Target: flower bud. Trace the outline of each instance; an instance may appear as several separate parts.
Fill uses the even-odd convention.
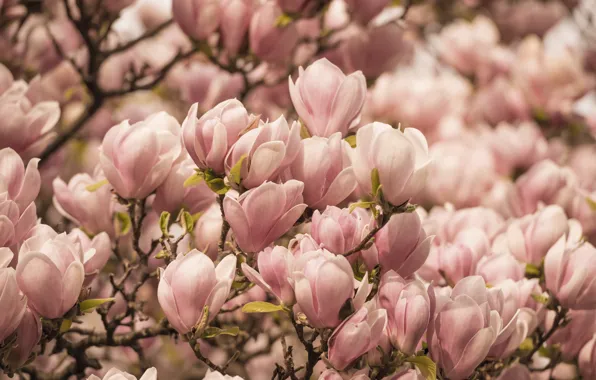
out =
[[[283,63],[289,59],[296,44],[297,44],[299,36],[295,23],[292,22],[287,25],[278,25],[278,21],[282,14],[281,9],[272,1],[263,4],[256,10],[252,17],[249,30],[250,46],[255,55],[265,61],[273,63]]]
[[[380,264],[383,271],[393,270],[403,277],[408,277],[418,270],[425,262],[429,253],[433,236],[427,237],[426,232],[422,229],[420,218],[417,213],[410,213],[396,214],[392,215],[389,221],[375,236],[374,245],[369,249],[362,252],[362,256],[367,267],[371,269]]]
[[[42,335],[42,324],[40,318],[27,307],[26,310],[20,323],[16,330],[17,338],[14,347],[12,348],[8,357],[8,362],[11,368],[15,369],[21,367],[29,358],[35,347],[39,341]]]
[[[304,69],[300,68],[299,75],[295,83],[289,78],[290,93],[292,101],[297,112],[311,134],[315,136],[329,137],[337,132],[341,132],[342,137],[347,135],[348,131],[359,123],[360,115],[366,96],[366,81],[360,70],[347,76],[336,66],[325,58],[318,60]]]
[[[326,249],[335,254],[344,254],[357,246],[368,233],[374,223],[370,214],[364,209],[358,208],[351,212],[347,209],[342,209],[332,206],[328,206],[322,214],[317,209],[312,216],[311,233],[313,238],[321,247]]]
[[[383,195],[388,202],[396,206],[401,205],[420,192],[426,183],[428,169],[430,161],[428,154],[428,148],[426,140],[420,131],[407,127],[404,132],[393,128],[389,125],[381,123],[371,123],[359,129],[356,136],[357,144],[353,161],[353,166],[359,186],[365,193],[372,193],[371,172],[375,169],[377,170]]]
[[[185,255],[179,254],[174,261],[169,264],[165,270],[161,269],[160,280],[158,288],[158,300],[168,320],[180,334],[185,334],[191,331],[195,325],[201,321],[205,307],[208,307],[208,321],[213,320],[227,299],[235,275],[236,259],[234,255],[227,255],[216,267],[209,257],[195,249]]]
[[[98,167],[94,176],[86,174],[77,174],[73,176],[67,184],[61,178],[55,178],[52,184],[54,192],[53,202],[57,210],[65,217],[77,224],[88,232],[94,234],[104,231],[113,236],[114,232],[113,215],[116,205],[113,199],[112,188],[108,185],[104,185],[93,191],[88,190],[90,186],[95,186],[105,179]]]
[[[0,306],[3,311],[3,317],[0,321],[0,343],[15,331],[21,322],[26,311],[27,301],[26,297],[20,292],[18,287],[14,269],[7,266],[11,261],[13,256],[11,251],[8,248],[0,249]]]
[[[508,253],[499,253],[481,257],[476,268],[475,274],[477,274],[483,277],[488,284],[497,284],[504,280],[511,279],[515,281],[518,281],[523,279],[525,275],[524,266],[517,261],[514,256]]]
[[[216,30],[220,22],[221,14],[219,0],[172,0],[172,11],[174,20],[186,35],[194,39],[200,40],[205,39]]]
[[[581,350],[579,354],[578,360],[578,364],[580,372],[583,377],[587,379],[594,378],[596,377],[596,352],[595,348],[596,336],[594,336]]]
[[[566,240],[565,236],[561,236],[557,242],[547,252],[544,263],[544,269],[546,286],[556,297],[560,304],[571,309],[586,310],[596,309],[596,283],[593,279],[593,273],[596,273],[596,248],[587,242],[581,243],[572,247],[566,246]]]
[[[408,355],[413,355],[433,316],[435,305],[434,292],[431,286],[428,290],[420,280],[406,281],[394,271],[388,271],[382,278],[379,290],[379,302],[382,307],[387,310],[388,320],[387,329],[393,347]]]
[[[248,31],[253,10],[253,0],[224,0],[221,4],[221,22],[220,29],[222,36],[223,45],[227,52],[231,56],[236,56],[243,45]]]
[[[72,243],[65,233],[59,235],[50,228],[38,229],[38,232],[24,242],[20,248],[16,272],[17,281],[22,292],[27,296],[28,304],[32,311],[45,318],[51,319],[60,318],[76,304],[85,279],[85,271],[83,263],[85,255],[92,256],[92,249],[84,254],[80,244]]]
[[[184,146],[197,166],[201,169],[211,169],[217,174],[224,174],[224,161],[228,152],[239,137],[241,132],[249,126],[249,118],[246,109],[238,100],[232,99],[220,103],[197,119],[198,103],[193,104],[189,111],[187,116],[182,125]]]
[[[194,237],[195,247],[203,252],[213,260],[217,259],[219,241],[221,236],[222,226],[223,221],[220,208],[218,205],[212,205],[199,219],[195,224]]]
[[[257,264],[259,272],[257,272],[244,262],[242,265],[242,270],[248,279],[259,286],[264,290],[276,296],[282,302],[286,305],[291,305],[295,303],[294,291],[288,279],[294,271],[294,257],[290,251],[286,248],[281,246],[277,246],[273,248],[266,248],[258,254]]]
[[[329,339],[329,351],[328,355],[329,361],[336,369],[342,370],[349,366],[355,360],[377,345],[381,337],[387,323],[387,312],[383,309],[370,310],[364,306],[340,325],[333,333]]]
[[[160,112],[150,116],[143,121],[131,125],[125,121],[111,128],[106,135],[102,143],[100,157],[100,165],[107,179],[121,197],[142,199],[151,194],[167,177],[175,161],[181,153],[181,146],[179,138],[179,124],[173,117],[164,112]]]
[[[41,183],[40,175],[37,166],[40,159],[33,159],[29,161],[26,169],[21,158],[13,149],[9,148],[0,149],[0,193],[7,192],[8,196],[7,199],[14,201],[17,205],[19,210],[23,211],[36,199],[40,189]]]
[[[244,252],[257,252],[262,250],[289,230],[302,214],[306,207],[302,202],[302,192],[303,186],[302,182],[291,180],[283,184],[276,184],[272,182],[267,182],[238,196],[234,196],[231,191],[227,193],[223,204],[225,216],[229,223],[239,246]]]
[[[22,212],[14,201],[7,199],[8,194],[5,192],[0,194],[0,247],[9,247],[22,242],[23,240],[35,226],[37,222],[36,206],[33,202]]]
[[[242,160],[240,170],[241,185],[245,188],[254,188],[269,180],[273,181],[296,159],[302,147],[300,140],[300,125],[294,121],[290,127],[282,114],[276,121],[268,123],[261,122],[258,128],[249,131],[240,137],[231,149],[226,159],[226,172],[229,176],[230,171]]]

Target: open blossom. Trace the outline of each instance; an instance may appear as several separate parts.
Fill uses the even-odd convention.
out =
[[[585,310],[589,310],[596,309],[596,282],[594,281],[593,274],[596,270],[596,248],[587,242],[574,244],[570,247],[565,236],[561,236],[555,244],[549,250],[545,257],[544,266],[546,286],[557,298],[561,305],[572,309]]]
[[[65,233],[59,235],[49,227],[46,226],[23,243],[19,251],[16,273],[17,281],[22,292],[27,296],[29,306],[36,314],[49,319],[60,318],[74,306],[78,299],[85,278],[84,259],[85,255],[91,256],[93,252],[83,252],[81,244],[71,242]]]
[[[211,259],[197,249],[185,254],[179,254],[175,260],[167,266],[166,270],[161,270],[160,280],[158,288],[158,300],[168,320],[180,334],[187,334],[202,319],[205,306],[209,308],[209,321],[213,320],[227,299],[235,275],[236,259],[234,255],[227,255],[216,267]]]
[[[0,249],[0,306],[4,311],[0,323],[0,343],[15,331],[23,318],[26,311],[27,299],[19,290],[14,269],[7,266],[12,261],[13,253],[8,249]]]
[[[286,248],[281,246],[277,246],[273,248],[269,247],[259,253],[257,259],[258,272],[245,263],[242,264],[242,269],[246,277],[252,282],[256,284],[266,291],[275,296],[286,305],[291,305],[295,303],[294,291],[289,279],[294,270],[294,255]]]
[[[226,374],[224,375],[217,371],[208,370],[203,380],[244,380],[239,376],[231,376]]]
[[[428,154],[428,146],[424,135],[416,129],[406,128],[404,132],[394,129],[389,125],[375,122],[359,129],[356,135],[357,143],[353,160],[353,166],[360,188],[366,193],[372,193],[371,172],[377,168],[384,197],[393,205],[401,205],[422,190],[426,182],[431,161]]]
[[[403,277],[407,277],[411,275],[415,272],[423,265],[427,258],[431,247],[433,236],[428,236],[421,225],[420,217],[415,213],[410,213],[396,214],[392,215],[389,221],[375,236],[374,244],[368,249],[362,252],[362,257],[366,265],[369,269],[373,269],[376,265],[380,264],[383,271],[393,270]]]
[[[215,203],[216,194],[212,192],[204,182],[197,185],[184,187],[184,183],[189,177],[195,173],[195,164],[187,154],[184,160],[178,160],[162,184],[157,188],[155,198],[152,206],[155,211],[159,213],[166,211],[174,213],[182,208],[192,214],[203,212]]]
[[[488,284],[496,284],[508,279],[518,281],[523,279],[525,275],[525,269],[524,265],[518,262],[514,256],[508,253],[497,253],[481,257],[477,265],[475,274],[481,275]]]
[[[197,102],[190,108],[187,116],[182,125],[183,144],[197,166],[201,169],[211,169],[217,174],[224,174],[224,161],[229,151],[240,136],[241,132],[249,126],[249,119],[247,111],[239,100],[233,99],[220,103],[197,119],[198,107]]]
[[[595,348],[596,336],[595,336],[582,348],[579,354],[578,360],[578,364],[581,375],[585,378],[592,378],[596,377],[596,352]]]
[[[572,360],[579,354],[581,350],[591,339],[596,332],[596,310],[570,310],[568,314],[569,323],[559,328],[555,332],[547,342],[549,344],[558,344],[563,358],[566,360]],[[550,311],[544,323],[547,328],[551,326],[554,319],[554,312]]]
[[[328,355],[329,361],[336,369],[343,370],[355,360],[364,354],[372,348],[376,347],[382,335],[387,323],[387,311],[383,309],[375,309],[371,307],[372,311],[365,305],[349,318],[344,321],[333,333],[329,339],[329,351]]]
[[[181,146],[179,138],[180,127],[176,119],[164,112],[160,112],[132,125],[125,121],[111,128],[106,135],[102,143],[100,157],[100,165],[106,177],[117,193],[124,198],[144,198],[151,194],[167,177],[175,161],[181,153]]]
[[[80,173],[73,176],[67,184],[61,178],[55,178],[52,184],[54,192],[53,202],[58,211],[64,216],[84,228],[88,232],[93,234],[105,231],[112,235],[114,234],[113,223],[113,213],[115,208],[115,204],[111,190],[111,186],[105,184],[92,192],[87,188],[98,184],[105,179],[98,167],[93,176],[85,173]]]
[[[84,285],[89,285],[106,264],[112,253],[112,249],[110,239],[107,233],[103,232],[95,236],[91,240],[81,229],[73,229],[68,235],[71,241],[76,244],[80,244],[83,251],[84,252],[83,263],[85,271],[85,280]]]
[[[223,203],[224,211],[239,246],[243,250],[247,252],[259,252],[288,231],[298,219],[306,208],[302,196],[303,182],[291,180],[282,184],[276,184],[272,182],[267,182],[238,196],[233,196],[231,191],[227,193]]]
[[[0,89],[5,91],[0,92],[0,149],[10,147],[22,156],[26,158],[36,157],[47,146],[55,135],[51,131],[57,123],[60,117],[60,109],[57,102],[49,101],[44,101],[33,104],[27,96],[28,86],[24,81],[13,82],[12,77],[5,73],[4,66],[0,64],[1,76],[7,76],[4,81],[11,83],[10,87]]]
[[[313,213],[311,227],[311,236],[321,247],[326,249],[335,254],[344,254],[357,246],[361,242],[372,227],[373,222],[372,217],[367,211],[361,208],[357,208],[351,212],[347,209],[342,209],[332,206],[328,206],[323,213],[317,210]],[[353,254],[349,259],[356,257]]]
[[[429,324],[434,316],[435,302],[434,291],[431,285],[426,289],[425,285],[419,280],[406,281],[394,271],[389,271],[382,278],[379,290],[379,303],[387,312],[388,320],[387,329],[391,344],[402,352],[409,355],[414,353]]]
[[[296,299],[297,304],[302,312],[306,315],[311,325],[318,328],[329,327],[335,327],[340,324],[339,313],[345,302],[354,297],[354,281],[352,269],[347,259],[340,255],[334,255],[323,249],[304,253],[296,259],[293,271],[290,276]],[[365,277],[358,289],[354,303],[356,310],[362,306],[370,290],[368,282],[368,276]]]
[[[289,169],[290,177],[303,182],[305,186],[303,194],[305,202],[312,208],[322,210],[329,206],[335,206],[346,199],[354,190],[357,184],[350,156],[351,149],[348,143],[342,139],[340,133],[334,133],[328,138],[316,136],[302,140],[302,148]]]
[[[4,193],[0,193],[0,247],[9,247],[22,242],[27,236],[31,230],[37,223],[37,216],[35,203],[31,202],[25,210],[20,210],[16,202],[7,199],[8,195],[5,191]]]
[[[38,165],[39,159],[31,159],[28,163],[26,168],[20,156],[11,148],[5,148],[0,150],[0,193],[7,192],[7,199],[14,201],[22,212],[37,198],[41,185],[41,178],[38,169]]]
[[[184,32],[184,33],[193,38],[199,40],[207,38],[213,32],[217,29],[221,18],[221,14],[220,5],[218,0],[172,0],[172,9],[173,17],[176,22]]]
[[[328,137],[339,131],[343,137],[347,134],[349,129],[357,125],[360,119],[360,113],[365,100],[366,92],[366,85],[365,78],[359,70],[347,76],[336,66],[328,60],[323,58],[308,66],[305,70],[301,68],[295,83],[289,77],[290,93],[296,111],[305,124],[310,133],[315,136]]]
[[[246,188],[254,188],[266,181],[275,180],[297,157],[302,147],[300,140],[300,124],[294,121],[290,126],[282,114],[276,121],[265,123],[260,121],[258,127],[247,132],[241,136],[231,149],[226,159],[226,173],[229,174],[232,168],[242,160],[240,170],[241,185]]]
[[[18,368],[24,364],[29,358],[35,347],[39,341],[42,335],[42,325],[40,317],[33,312],[27,307],[21,321],[16,330],[17,338],[14,346],[10,351],[8,358],[9,365],[13,368]]]
[[[136,377],[126,372],[120,370],[116,368],[112,368],[101,378],[97,377],[99,376],[92,375],[87,378],[87,380],[137,380]],[[139,380],[157,380],[157,370],[153,367],[146,370]]]

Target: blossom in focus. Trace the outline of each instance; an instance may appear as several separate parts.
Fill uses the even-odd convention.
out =
[[[137,380],[136,377],[126,372],[120,370],[116,368],[112,368],[101,378],[97,377],[99,376],[92,375],[87,378],[87,380]],[[153,367],[146,370],[139,380],[157,380],[157,370]]]

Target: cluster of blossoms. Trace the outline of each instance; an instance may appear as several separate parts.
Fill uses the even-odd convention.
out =
[[[47,379],[155,380],[169,377],[214,380],[308,379],[331,380],[596,379],[596,89],[596,4],[592,1],[524,1],[256,0],[50,0],[36,2],[0,0],[0,321],[0,378]]]

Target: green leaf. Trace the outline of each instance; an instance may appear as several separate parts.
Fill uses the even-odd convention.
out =
[[[115,298],[104,298],[102,299],[88,299],[81,302],[80,301],[79,308],[82,313],[84,313],[91,312],[92,310],[105,303],[111,302],[115,300]]]
[[[107,179],[104,179],[94,184],[88,185],[85,189],[90,192],[94,192],[101,188],[103,186],[109,183]]]
[[[589,206],[592,211],[596,211],[596,201],[590,198],[591,197],[586,197],[586,202],[587,202]]]
[[[255,302],[250,302],[246,304],[241,308],[244,313],[267,313],[281,311],[285,308],[281,305],[276,305],[271,303],[260,301],[253,301]]]
[[[207,184],[210,189],[217,194],[222,195],[226,193],[230,188],[227,186],[222,178],[215,178],[213,179],[208,181]]]
[[[192,216],[189,212],[185,211],[182,212],[181,222],[182,226],[186,231],[189,234],[193,232],[194,225],[194,221]]]
[[[414,364],[420,371],[424,377],[428,380],[436,380],[436,371],[437,373],[436,364],[432,360],[432,359],[427,356],[414,356],[416,357],[411,357],[405,360]]]
[[[243,154],[230,170],[229,177],[230,181],[236,184],[240,184],[241,180],[241,171],[243,163],[247,156],[246,154]]]
[[[344,140],[353,148],[355,148],[357,143],[356,142],[356,135],[349,135],[351,136],[347,136]]]
[[[543,304],[548,304],[549,302],[549,297],[545,295],[541,294],[537,294],[535,293],[530,296],[537,302]]]
[[[401,0],[392,0],[391,5],[392,6],[401,6]]]
[[[286,14],[281,14],[277,19],[275,23],[275,26],[279,28],[283,28],[290,24],[293,20],[294,19],[290,16]]]
[[[155,255],[156,260],[157,259],[163,259],[167,257],[169,257],[169,253],[167,251],[163,250],[159,252]]]
[[[380,186],[381,186],[379,173],[378,169],[374,168],[371,172],[371,176],[372,192],[373,196],[377,196],[378,191]]]
[[[527,265],[526,263],[525,273],[527,277],[540,277],[541,273],[541,269],[537,266],[529,263]]]
[[[301,139],[306,139],[311,137],[310,133],[307,128],[305,124],[303,123],[301,123],[301,127],[300,132]]]
[[[204,176],[202,172],[198,171],[196,172],[186,179],[183,185],[184,188],[191,187],[195,186],[199,184],[204,180]]]
[[[193,222],[195,222],[199,220],[200,218],[204,213],[202,212],[198,212],[194,214],[192,214],[192,218]]]
[[[159,225],[163,236],[168,236],[168,232],[169,222],[171,214],[167,211],[163,211],[160,216]]]
[[[195,334],[198,334],[195,336],[202,336],[207,326],[209,318],[209,306],[204,306],[203,313],[200,320],[199,321],[193,328]]]
[[[535,347],[531,338],[527,338],[520,344],[519,349],[522,351],[530,351]]]
[[[60,328],[60,332],[63,333],[67,332],[70,328],[72,324],[72,320],[70,319],[64,319],[61,324]]]
[[[124,212],[117,212],[115,215],[115,223],[116,231],[118,232],[119,236],[121,236],[125,235],[130,231],[132,224],[129,214]]]
[[[360,202],[358,202],[352,203],[349,207],[349,211],[350,213],[354,211],[357,208],[368,208],[375,204],[374,202],[364,201]]]
[[[223,335],[236,336],[240,333],[240,328],[237,326],[236,326],[228,328],[222,329],[215,327],[208,327],[206,328],[202,337],[207,339],[215,337],[219,335]]]

